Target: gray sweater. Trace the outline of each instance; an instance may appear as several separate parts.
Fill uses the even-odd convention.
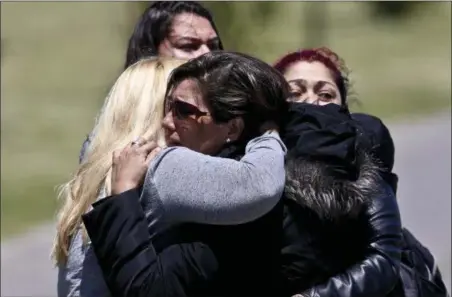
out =
[[[255,220],[269,211],[277,204],[283,192],[285,180],[284,161],[286,149],[277,132],[271,132],[256,138],[249,142],[245,151],[245,155],[240,161],[204,155],[182,147],[173,147],[164,149],[152,161],[148,170],[140,199],[148,221],[150,235],[154,236],[172,225],[187,222],[224,225],[240,224]],[[59,267],[58,284],[58,297],[66,296],[101,297],[110,295],[90,244],[82,244],[80,229],[71,240],[67,265]]]

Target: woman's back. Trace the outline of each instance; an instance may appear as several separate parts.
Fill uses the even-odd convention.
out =
[[[284,195],[283,199],[284,203],[283,240],[281,253],[283,284],[283,291],[292,294],[305,290],[315,285],[326,281],[329,277],[336,275],[364,258],[367,245],[371,235],[371,231],[366,214],[358,202],[350,212],[344,211],[346,204],[357,198],[334,182],[328,183],[319,176],[317,181],[319,188],[315,190],[315,195],[303,194],[298,195],[296,200],[293,199],[294,195]],[[313,168],[304,161],[297,164],[302,168]],[[310,206],[310,202],[314,200],[318,207],[317,209]],[[303,184],[298,188],[301,193],[301,188],[310,185]],[[345,207],[341,210],[333,206],[333,205]],[[299,176],[300,179],[311,178],[307,176]],[[323,211],[322,215],[317,212],[318,208]],[[310,174],[309,170],[305,170],[305,174]],[[323,166],[317,162],[316,167]],[[324,192],[317,191],[320,187]],[[317,199],[321,196],[327,199]],[[334,217],[334,213],[339,216]]]
[[[284,204],[283,245],[281,253],[282,290],[285,294],[292,295],[308,289],[313,286],[324,282],[365,258],[366,249],[373,234],[367,212],[367,207],[378,193],[381,186],[377,167],[366,153],[356,148],[356,128],[347,111],[335,105],[317,106],[301,103],[294,103],[291,107],[283,139],[289,151],[286,161],[286,183],[283,198]]]
[[[277,238],[281,238],[282,230],[281,224],[283,213],[283,203],[279,203],[270,212],[253,222],[234,226],[216,226],[189,224],[183,226],[184,234],[190,234],[189,241],[198,240],[208,245],[215,255],[218,262],[218,272],[209,284],[205,284],[202,293],[196,292],[187,295],[220,296],[274,296],[278,293],[275,281],[279,267],[281,241]]]
[[[279,261],[281,243],[278,239],[282,233],[281,223],[283,215],[283,206],[281,201],[274,209],[264,216],[253,222],[236,226],[224,227],[211,240],[207,239],[214,252],[218,252],[219,264],[224,263],[224,268],[219,278],[220,286],[224,288],[224,296],[274,296],[278,293],[275,289],[274,280],[279,267]]]
[[[188,223],[170,227],[170,230],[163,233],[158,233],[153,241],[157,253],[174,244],[193,242],[201,242],[209,247],[215,256],[218,267],[217,271],[208,283],[200,284],[199,286],[191,284],[187,291],[188,296],[273,296],[277,294],[275,281],[280,264],[279,260],[280,254],[283,212],[283,205],[281,200],[266,214],[253,221],[236,225],[212,225]],[[226,157],[234,159],[238,159],[243,153],[229,153]],[[234,175],[238,173],[230,171],[229,174]],[[236,189],[247,190],[242,187]],[[264,146],[273,146],[268,143]]]

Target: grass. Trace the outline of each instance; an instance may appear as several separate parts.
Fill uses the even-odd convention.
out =
[[[126,44],[126,37],[132,29],[132,18],[137,19],[137,13],[126,2],[97,2],[59,3],[2,3],[1,17],[2,41],[2,89],[1,130],[2,134],[1,149],[1,167],[2,237],[22,231],[40,221],[53,219],[56,205],[55,186],[67,180],[78,163],[78,153],[84,138],[92,127],[95,114],[100,107],[109,87],[121,70]]]
[[[1,222],[2,238],[25,231],[32,225],[53,219],[56,205],[55,186],[67,180],[77,164],[79,149],[108,90],[121,70],[127,39],[140,12],[137,4],[122,2],[62,2],[14,3],[2,3],[1,16],[2,59],[1,118]],[[397,22],[379,22],[369,19],[368,4],[358,2],[336,3],[315,3],[279,2],[273,17],[252,27],[253,2],[235,2],[234,7],[235,19],[249,22],[237,25],[219,24],[220,32],[229,38],[224,40],[225,46],[236,44],[236,50],[247,52],[271,62],[285,52],[302,47],[305,42],[303,15],[309,5],[324,5],[321,11],[327,19],[327,35],[323,41],[314,41],[332,47],[344,58],[351,69],[356,92],[364,110],[387,118],[435,111],[444,108],[450,109],[451,53],[450,3],[423,3],[408,20]],[[232,38],[238,33],[227,30],[242,30],[247,28],[242,41],[233,43]]]
[[[314,46],[328,46],[338,53],[346,62],[351,71],[351,79],[355,96],[362,105],[351,105],[355,111],[366,111],[385,118],[395,118],[399,116],[413,116],[441,109],[450,109],[451,91],[451,3],[419,3],[410,16],[401,20],[380,20],[371,18],[370,2],[292,2],[280,2],[275,8],[274,16],[257,26],[252,27],[244,34],[243,41],[233,43],[237,50],[253,54],[271,63],[285,53],[300,48]],[[235,9],[241,16],[236,18],[243,21],[235,27],[248,28],[254,11],[254,2],[235,2]],[[320,23],[315,16],[308,19],[306,12],[309,8],[309,13],[325,19],[324,34],[318,33],[321,37],[307,35],[307,32],[315,32]],[[228,36],[234,36],[234,32],[228,32],[226,24],[230,21],[226,18],[224,27]]]

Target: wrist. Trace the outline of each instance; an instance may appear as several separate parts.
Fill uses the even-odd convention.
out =
[[[138,187],[139,186],[135,183],[131,182],[118,182],[120,183],[116,183],[113,187],[112,185],[112,191],[111,195],[117,195],[122,193],[133,189]]]

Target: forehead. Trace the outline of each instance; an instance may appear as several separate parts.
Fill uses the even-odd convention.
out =
[[[171,28],[169,36],[180,37],[190,37],[199,38],[205,40],[211,39],[217,37],[217,35],[210,23],[206,18],[190,13],[183,13],[174,17]]]
[[[323,81],[335,84],[333,77],[329,69],[320,62],[310,62],[300,61],[302,62],[297,62],[288,67],[284,74],[285,79],[288,81],[299,79],[303,79],[307,81]]]
[[[202,97],[201,92],[198,85],[196,81],[191,79],[185,79],[175,87],[172,91],[170,95],[173,98],[177,98],[178,100],[185,101],[185,102],[197,105],[197,106],[202,104]]]

